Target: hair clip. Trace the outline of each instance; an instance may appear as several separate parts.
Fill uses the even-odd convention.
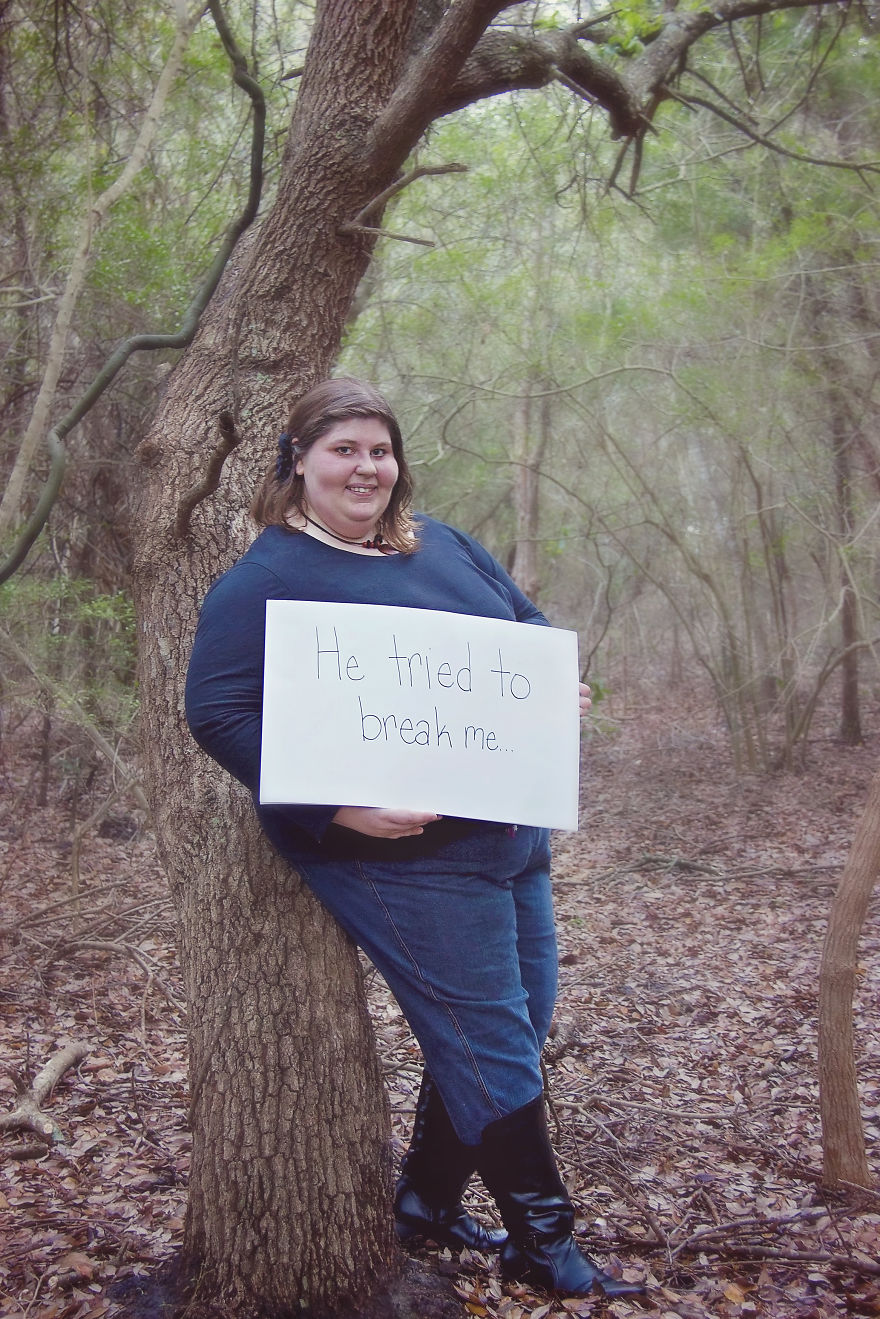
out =
[[[280,436],[278,442],[278,456],[275,467],[275,476],[277,481],[282,482],[289,477],[293,464],[294,447],[291,442],[291,438],[288,432],[284,431]]]

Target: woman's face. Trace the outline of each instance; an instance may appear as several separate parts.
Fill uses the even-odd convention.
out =
[[[311,445],[297,461],[296,472],[303,477],[306,507],[316,520],[344,536],[369,538],[386,509],[398,476],[398,465],[394,456],[389,431],[383,422],[374,417],[362,418],[357,417],[337,422]]]

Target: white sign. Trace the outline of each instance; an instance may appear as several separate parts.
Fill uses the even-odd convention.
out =
[[[577,636],[574,632],[453,613],[379,605],[268,601],[267,612],[260,799],[263,804],[295,803],[376,806],[429,811],[437,814],[577,830],[579,739]]]

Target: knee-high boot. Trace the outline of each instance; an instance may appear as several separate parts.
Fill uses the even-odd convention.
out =
[[[513,1113],[488,1125],[484,1131],[477,1164],[484,1183],[495,1199],[509,1235],[500,1257],[503,1278],[539,1286],[547,1291],[569,1296],[599,1292],[609,1296],[639,1294],[644,1288],[610,1277],[579,1248],[572,1235],[574,1212],[569,1197],[558,1171],[549,1138],[543,1096]]]
[[[460,1199],[475,1166],[476,1149],[460,1142],[432,1078],[425,1071],[418,1100],[410,1148],[404,1158],[394,1200],[395,1228],[399,1240],[405,1241],[419,1235],[455,1249],[466,1247],[484,1252],[497,1251],[506,1239],[506,1231],[486,1229],[464,1210]]]

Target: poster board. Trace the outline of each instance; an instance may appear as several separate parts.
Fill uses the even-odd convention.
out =
[[[573,830],[577,828],[579,741],[577,638],[575,632],[453,613],[379,605],[268,601],[267,611],[260,799],[262,803],[339,804],[433,811],[437,814]]]

